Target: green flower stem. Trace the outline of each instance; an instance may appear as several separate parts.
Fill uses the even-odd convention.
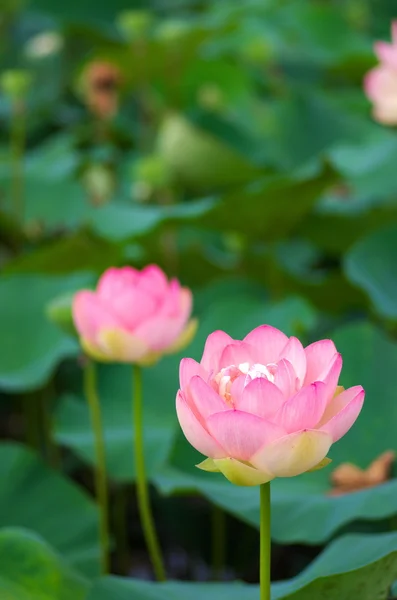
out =
[[[90,411],[92,428],[94,437],[95,461],[95,466],[94,471],[96,495],[100,511],[100,531],[99,529],[101,548],[101,566],[103,574],[109,573],[110,565],[110,553],[108,491],[104,435],[102,423],[101,409],[96,387],[96,375],[95,364],[88,358],[84,368],[84,388]]]
[[[220,580],[225,563],[226,536],[226,517],[224,511],[219,507],[213,504],[212,511],[212,566],[213,578],[216,580]]]
[[[270,586],[271,546],[270,521],[270,511],[271,507],[270,498],[270,482],[260,485],[260,600],[270,600],[271,596]]]
[[[14,101],[12,109],[10,146],[12,166],[12,199],[15,218],[19,221],[23,222],[24,212],[24,200],[23,196],[24,192],[23,188],[24,182],[23,163],[25,148],[25,108],[22,101]]]
[[[133,370],[133,406],[134,428],[135,435],[134,438],[135,445],[134,450],[135,455],[136,477],[138,507],[143,531],[147,547],[157,581],[166,581],[166,575],[160,547],[157,536],[149,499],[148,486],[145,469],[143,438],[142,390],[142,373],[139,366],[134,365]]]

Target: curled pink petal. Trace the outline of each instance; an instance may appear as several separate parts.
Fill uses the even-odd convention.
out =
[[[238,460],[249,461],[251,456],[260,448],[265,444],[269,443],[285,434],[285,432],[282,428],[255,415],[236,410],[228,411],[214,414],[207,419],[207,426],[209,431],[219,442],[225,450],[228,456],[232,457]]]
[[[331,365],[337,353],[336,347],[332,341],[326,339],[311,344],[305,348],[305,351],[307,363],[307,368],[305,380],[305,384],[309,384],[315,381],[323,380],[329,371]]]
[[[290,477],[298,475],[311,469],[317,465],[321,460],[325,458],[332,443],[332,439],[330,435],[325,432],[314,430],[306,430],[284,436],[269,444],[264,446],[252,457],[250,462],[259,470],[272,473],[275,477]]]
[[[287,398],[293,395],[298,391],[299,387],[299,380],[295,372],[293,367],[289,361],[285,359],[281,359],[277,365],[277,369],[274,376],[274,383],[281,391],[285,398]]]
[[[286,345],[282,351],[280,355],[279,360],[284,359],[288,360],[293,367],[295,373],[299,380],[301,385],[302,385],[305,379],[307,367],[307,364],[305,351],[300,341],[295,337],[291,337]]]
[[[325,394],[325,400],[327,404],[335,394],[336,389],[338,385],[339,378],[342,368],[342,363],[343,363],[341,355],[337,353],[334,358],[330,366],[329,370],[326,374],[323,379],[325,386],[323,389],[323,393]]]
[[[283,333],[274,327],[267,325],[261,325],[252,331],[242,340],[249,345],[255,347],[255,362],[263,364],[276,363],[279,359],[281,353],[288,341],[288,337]]]
[[[331,435],[333,442],[337,441],[347,433],[356,420],[360,413],[364,402],[365,392],[361,386],[355,386],[346,390],[334,397],[327,409],[319,426],[320,430],[325,432]]]
[[[303,387],[297,394],[285,401],[277,413],[274,417],[274,421],[285,429],[289,433],[305,429],[313,429],[319,422],[324,413],[326,405],[326,398],[322,389],[326,385],[320,381],[316,383]]]
[[[265,419],[269,418],[277,412],[283,404],[285,399],[282,393],[275,384],[264,378],[256,378],[246,385],[242,394],[235,404],[236,409],[253,414]]]
[[[203,418],[204,420],[212,414],[228,410],[230,408],[213,388],[208,384],[199,376],[194,376],[191,380],[188,389],[187,396],[190,396],[197,410]]]
[[[225,458],[227,455],[220,445],[201,424],[197,419],[188,405],[183,394],[180,390],[177,395],[176,404],[176,408],[178,419],[184,434],[189,443],[201,453],[206,456],[212,458]]]
[[[237,341],[233,343],[226,346],[221,355],[219,361],[219,368],[221,369],[233,365],[237,366],[243,363],[249,362],[251,365],[254,361],[254,351],[253,347],[248,344],[244,342]]]
[[[219,371],[219,360],[222,353],[227,345],[233,343],[233,339],[226,333],[220,330],[217,330],[208,336],[206,341],[202,358],[201,364],[206,371]]]
[[[86,338],[91,342],[95,344],[100,329],[104,327],[109,328],[113,328],[122,327],[118,319],[107,310],[106,305],[105,306],[93,291],[83,290],[75,294],[72,307],[73,317],[76,327],[81,337]]]
[[[193,377],[197,375],[201,377],[204,381],[208,381],[208,375],[201,365],[193,359],[189,358],[183,358],[181,361],[179,371],[180,386],[183,391],[189,386],[190,381]]]

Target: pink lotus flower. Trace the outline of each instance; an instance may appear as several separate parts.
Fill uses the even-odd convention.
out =
[[[180,389],[177,395],[176,405],[179,422],[188,441],[200,452],[209,458],[197,466],[208,471],[221,472],[232,482],[239,485],[257,485],[271,480],[276,477],[289,477],[322,467],[331,462],[326,457],[330,447],[348,431],[360,413],[364,399],[364,390],[360,385],[345,390],[337,385],[343,361],[332,340],[322,340],[304,348],[296,337],[289,338],[279,330],[265,324],[253,330],[241,341],[236,341],[222,331],[216,331],[208,337],[201,362],[186,357],[180,364]]]
[[[392,125],[397,124],[397,21],[392,22],[392,43],[380,42],[375,43],[374,50],[381,64],[368,72],[364,80],[364,88],[368,98],[374,103],[373,115],[376,120],[382,123]]]
[[[181,287],[176,279],[168,281],[162,270],[153,264],[140,271],[130,267],[108,269],[99,280],[96,291],[83,290],[76,294],[73,301],[73,316],[76,328],[80,335],[83,348],[93,358],[103,361],[150,364],[156,361],[162,354],[175,352],[185,346],[193,336],[196,328],[196,321],[189,320],[192,307],[192,295],[189,289]]]

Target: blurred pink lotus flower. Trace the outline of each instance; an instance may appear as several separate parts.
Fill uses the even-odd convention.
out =
[[[373,113],[374,119],[381,123],[392,125],[397,124],[397,21],[392,22],[392,43],[380,42],[375,43],[374,48],[380,63],[377,67],[368,72],[364,80],[364,88],[367,96],[373,103]]]
[[[337,385],[343,360],[331,340],[321,340],[304,348],[296,337],[289,338],[279,330],[267,325],[256,327],[241,341],[236,341],[222,331],[216,331],[208,337],[201,362],[185,357],[180,364],[180,389],[177,394],[176,407],[180,424],[189,443],[208,458],[197,467],[213,472],[221,472],[233,483],[240,485],[258,485],[269,481],[276,477],[290,477],[325,466],[331,461],[326,457],[331,445],[345,435],[358,417],[364,401],[364,390],[360,385],[345,390]]]
[[[161,355],[175,352],[187,345],[195,333],[196,325],[195,320],[189,320],[192,308],[192,294],[189,289],[181,287],[176,279],[168,280],[162,270],[156,265],[150,265],[139,271],[131,267],[110,268],[100,278],[96,291],[83,290],[78,292],[73,299],[73,318],[84,349],[88,355],[100,361],[136,363],[142,365],[153,364]]]

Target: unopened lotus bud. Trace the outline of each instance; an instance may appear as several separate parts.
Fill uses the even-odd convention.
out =
[[[47,318],[53,323],[58,326],[61,330],[70,335],[77,336],[72,314],[72,303],[74,295],[73,293],[68,293],[56,297],[48,303],[45,310]]]
[[[169,185],[171,177],[170,176],[169,170],[162,157],[157,154],[151,154],[141,158],[135,163],[133,171],[134,171],[134,180],[148,184],[156,189],[162,188]]]
[[[25,98],[32,83],[32,76],[28,71],[24,70],[11,69],[3,72],[0,78],[0,86],[4,94],[12,101],[19,101]]]
[[[95,206],[100,206],[108,202],[114,192],[115,186],[115,182],[114,177],[110,169],[103,165],[99,164],[95,165],[92,165],[87,168],[83,176],[83,184],[88,193],[90,199]]]
[[[170,44],[181,42],[189,31],[190,29],[189,25],[184,21],[176,19],[171,19],[162,22],[157,28],[156,31],[156,38],[160,41]]]
[[[219,86],[213,83],[207,83],[200,87],[198,91],[197,98],[198,104],[204,108],[208,110],[216,111],[220,111],[225,108],[225,100],[222,91]]]
[[[117,18],[117,25],[125,37],[130,41],[141,40],[147,38],[149,32],[154,20],[154,18],[151,12],[144,10],[127,10],[120,13]]]
[[[118,109],[119,97],[119,91],[121,83],[121,73],[119,67],[110,61],[99,60],[94,61],[87,65],[82,74],[78,85],[80,94],[87,105],[94,114],[100,118],[112,118]]]
[[[273,48],[267,40],[262,37],[255,37],[243,46],[241,50],[243,58],[249,62],[256,64],[258,63],[261,64],[268,62],[272,58],[274,53]]]

